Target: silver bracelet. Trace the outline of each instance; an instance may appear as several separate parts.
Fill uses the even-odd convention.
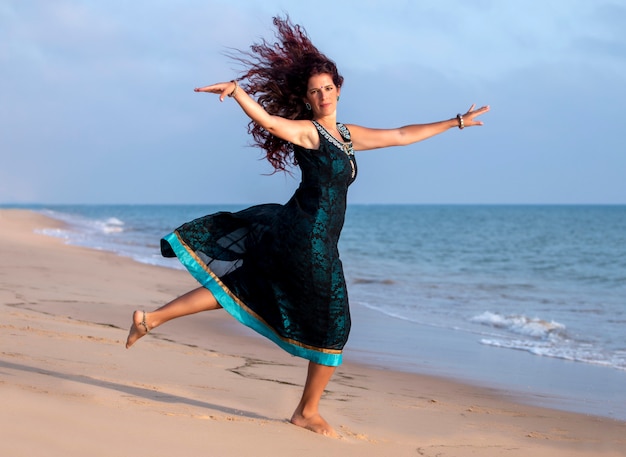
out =
[[[464,124],[463,116],[461,114],[457,114],[456,118],[457,118],[458,123],[458,127],[459,129],[463,129],[465,127]]]
[[[237,80],[232,80],[231,83],[232,81],[235,85],[235,87],[232,92],[228,94],[228,97],[232,97],[231,98],[235,96],[238,90],[239,86]]]

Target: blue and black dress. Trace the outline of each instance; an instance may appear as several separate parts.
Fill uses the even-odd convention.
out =
[[[343,141],[338,140],[319,124],[313,121],[320,135],[320,147],[316,150],[294,147],[294,155],[303,177],[298,188],[287,204],[262,204],[237,212],[221,212],[205,216],[184,224],[161,240],[162,256],[176,257],[202,285],[211,291],[221,306],[238,320],[271,340],[290,353],[323,365],[336,366],[341,364],[343,348],[347,340],[351,325],[347,290],[338,250],[338,242],[344,222],[348,187],[356,178],[357,170],[349,131],[342,123],[337,125]]]

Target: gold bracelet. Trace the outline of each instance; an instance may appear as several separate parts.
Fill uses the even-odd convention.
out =
[[[228,93],[228,97],[232,97],[231,98],[235,96],[238,90],[239,86],[236,80],[232,80],[231,82],[235,84],[235,88],[233,90],[229,95]]]

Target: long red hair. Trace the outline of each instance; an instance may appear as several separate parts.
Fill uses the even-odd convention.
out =
[[[314,46],[301,26],[292,24],[288,18],[273,17],[273,23],[276,28],[275,35],[278,41],[270,45],[264,38],[261,42],[252,45],[249,52],[239,51],[239,55],[230,55],[248,69],[239,79],[246,80],[240,84],[268,113],[290,119],[312,119],[312,112],[306,109],[303,99],[306,96],[308,81],[311,76],[324,73],[331,75],[335,85],[340,88],[344,78],[339,74],[335,63],[323,54]],[[295,163],[293,155],[293,145],[271,134],[252,121],[248,125],[248,131],[254,139],[254,145],[265,150],[266,158],[277,171],[285,171],[288,166]]]

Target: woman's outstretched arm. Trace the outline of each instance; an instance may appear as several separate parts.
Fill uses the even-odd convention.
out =
[[[255,100],[248,94],[234,81],[230,81],[193,89],[197,92],[202,92],[218,94],[220,101],[224,101],[227,96],[233,98],[241,107],[247,116],[264,129],[276,136],[288,142],[307,148],[315,148],[318,140],[315,129],[310,121],[296,120],[292,120],[270,114]]]
[[[357,150],[364,150],[375,149],[393,146],[403,146],[418,142],[442,133],[452,128],[462,128],[483,125],[483,122],[476,119],[479,116],[489,111],[490,107],[486,106],[476,109],[473,104],[468,111],[464,114],[448,120],[425,124],[415,124],[393,129],[375,129],[354,125],[347,125],[350,131],[354,149]]]

